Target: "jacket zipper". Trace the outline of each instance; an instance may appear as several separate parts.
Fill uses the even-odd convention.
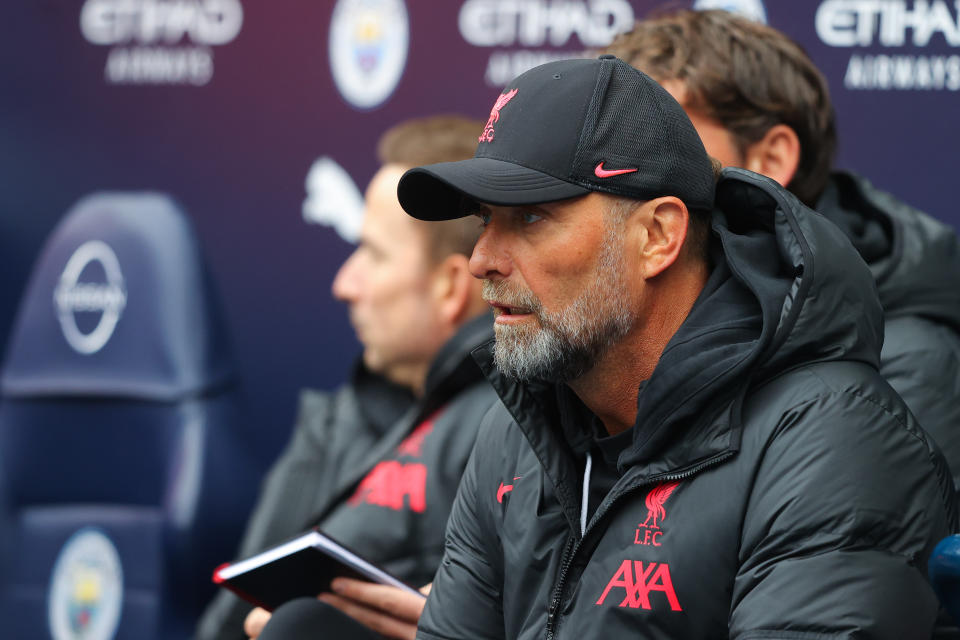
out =
[[[602,505],[581,537],[572,536],[568,538],[561,560],[561,569],[557,585],[554,590],[548,610],[546,633],[546,640],[554,640],[557,628],[558,615],[569,569],[581,546],[589,533],[622,498],[639,490],[657,483],[684,480],[710,467],[720,464],[735,455],[736,451],[726,451],[691,468],[679,473],[654,476],[639,484],[624,490],[608,502]],[[571,551],[571,542],[575,542]]]
[[[559,577],[558,584],[563,584],[566,578],[566,574],[569,569],[569,559],[573,557],[570,553],[572,549],[579,545],[579,540],[574,536],[569,536],[565,543],[561,559],[561,572]],[[555,590],[548,609],[547,626],[547,637],[551,638],[554,625],[555,617],[558,611],[560,603],[560,594]]]

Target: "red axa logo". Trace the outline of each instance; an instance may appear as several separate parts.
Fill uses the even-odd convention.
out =
[[[411,511],[422,514],[426,508],[426,490],[427,467],[420,463],[403,464],[397,461],[384,461],[377,464],[360,483],[355,492],[347,502],[352,505],[366,503],[402,511],[406,504]]]
[[[662,484],[655,487],[649,492],[645,500],[647,511],[647,516],[644,522],[636,528],[634,543],[647,546],[661,546],[661,538],[663,534],[658,523],[663,521],[667,515],[664,504],[681,482],[677,481]]]
[[[500,95],[491,110],[489,118],[482,133],[477,140],[481,143],[493,141],[495,133],[494,128],[494,124],[500,120],[500,111],[517,93],[519,89],[514,89],[506,93]]]
[[[640,561],[624,560],[595,604],[602,605],[609,594],[615,590],[614,597],[619,597],[621,588],[625,595],[617,607],[641,608],[647,610],[652,610],[651,594],[663,594],[654,598],[654,603],[665,599],[672,611],[682,611],[673,586],[669,565],[662,563],[650,562],[645,565]]]

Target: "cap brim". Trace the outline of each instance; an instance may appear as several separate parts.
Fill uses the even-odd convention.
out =
[[[490,158],[473,158],[468,160],[434,164],[409,170],[402,177],[398,186],[398,200],[408,214],[418,219],[432,221],[459,218],[469,214],[464,207],[464,199],[503,206],[513,206],[562,200],[588,194],[589,189],[514,163]]]

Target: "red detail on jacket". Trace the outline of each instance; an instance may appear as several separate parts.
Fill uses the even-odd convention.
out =
[[[519,89],[514,89],[499,96],[491,110],[489,118],[482,133],[477,140],[481,143],[494,141],[495,132],[493,126],[500,119],[500,111],[517,93]]]
[[[513,490],[514,486],[513,484],[505,485],[501,482],[497,492],[497,502],[502,504],[503,498],[506,493]]]
[[[659,529],[657,523],[658,519],[662,521],[665,517],[666,513],[663,505],[680,483],[679,481],[675,481],[659,485],[651,490],[644,501],[648,511],[647,519],[639,527],[649,527],[655,529]],[[651,518],[654,521],[650,523]]]
[[[664,532],[658,529],[653,531],[649,528],[638,527],[635,533],[635,537],[634,544],[657,547],[662,546],[660,540]]]
[[[403,510],[406,502],[410,510],[422,514],[426,508],[426,491],[427,467],[421,463],[404,464],[397,461],[384,461],[377,464],[359,484],[357,489],[348,501],[348,504],[355,505],[365,502],[399,511]]]
[[[419,426],[398,445],[397,449],[397,453],[407,455],[414,457],[420,457],[422,453],[422,447],[424,439],[433,429],[435,420],[440,411],[438,410],[425,419]]]
[[[617,607],[641,608],[648,610],[652,609],[650,598],[650,592],[663,592],[672,611],[682,611],[673,586],[668,564],[651,562],[644,567],[643,561],[636,561],[624,560],[595,604],[602,605],[610,591],[615,588],[621,588],[625,590],[625,597]]]

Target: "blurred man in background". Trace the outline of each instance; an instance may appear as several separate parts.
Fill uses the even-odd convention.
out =
[[[443,553],[443,532],[459,480],[475,439],[479,418],[495,397],[470,356],[471,349],[491,338],[491,321],[477,282],[468,272],[468,258],[480,230],[475,220],[459,220],[440,226],[410,219],[397,203],[396,189],[400,176],[410,167],[424,163],[459,160],[472,156],[483,123],[451,115],[404,122],[388,131],[379,141],[378,154],[382,166],[368,185],[360,244],[336,274],[332,288],[334,296],[348,305],[351,322],[363,347],[362,361],[355,366],[350,382],[333,393],[305,390],[301,394],[298,420],[291,441],[266,478],[238,554],[243,559],[315,525],[407,582],[418,585],[430,582]],[[253,607],[225,590],[209,606],[198,627],[198,640],[235,640],[247,637],[243,623]],[[259,628],[270,615],[260,609],[252,617]],[[330,608],[330,626],[337,624],[339,614]]]
[[[700,135],[709,154],[728,166],[743,167],[771,177],[841,228],[871,268],[885,314],[885,338],[881,355],[881,373],[899,393],[922,425],[935,438],[951,466],[956,486],[960,487],[960,245],[953,229],[875,189],[866,179],[851,173],[831,171],[836,141],[834,114],[825,78],[797,43],[773,28],[724,11],[679,10],[638,22],[632,31],[619,36],[604,52],[614,54],[656,79],[681,103]]]

